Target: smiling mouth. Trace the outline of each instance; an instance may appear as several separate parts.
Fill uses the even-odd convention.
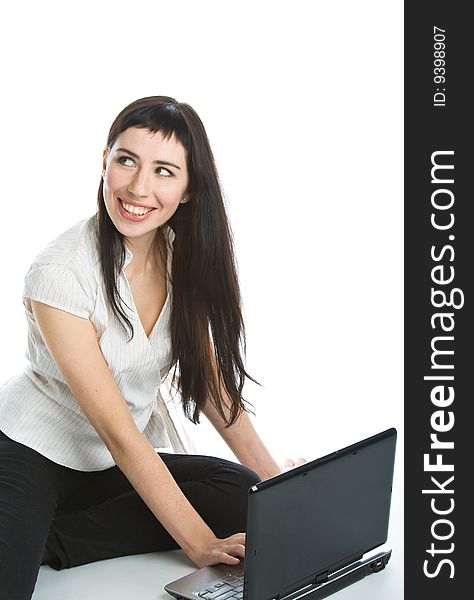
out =
[[[149,213],[154,210],[156,210],[154,208],[142,207],[137,206],[129,204],[125,202],[120,198],[119,199],[119,200],[124,210],[128,213],[135,216],[143,216]]]

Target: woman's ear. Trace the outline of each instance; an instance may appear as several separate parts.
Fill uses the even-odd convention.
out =
[[[107,148],[104,148],[103,153],[102,173],[102,177],[106,176],[105,175],[106,168],[107,164],[107,158],[108,152]]]
[[[190,195],[187,193],[185,193],[180,201],[180,203],[186,203],[190,201],[191,199]]]

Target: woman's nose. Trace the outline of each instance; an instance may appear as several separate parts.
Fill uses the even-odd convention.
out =
[[[149,176],[144,169],[138,169],[132,178],[128,186],[128,190],[131,195],[138,197],[144,197],[149,195],[150,191],[150,180]]]

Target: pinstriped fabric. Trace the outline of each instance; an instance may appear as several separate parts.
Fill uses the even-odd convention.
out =
[[[172,296],[172,288],[168,281],[168,294],[161,313],[148,338],[142,327],[124,271],[134,255],[126,248],[126,261],[118,279],[118,287],[125,304],[131,308],[127,311],[134,328],[134,336],[130,343],[108,307],[99,265],[96,216],[77,224],[48,245],[34,260],[25,278],[23,298],[28,326],[28,335],[26,357],[28,362],[24,372],[6,382],[0,389],[0,430],[13,439],[32,448],[59,464],[83,471],[103,470],[115,464],[105,445],[78,405],[44,344],[31,310],[30,299],[36,300],[89,320],[93,323],[102,353],[138,427],[155,447],[165,448],[184,453],[194,449],[174,407],[163,399],[162,376],[168,372],[171,356],[169,324]],[[174,232],[166,226],[168,242],[168,272],[170,272]]]

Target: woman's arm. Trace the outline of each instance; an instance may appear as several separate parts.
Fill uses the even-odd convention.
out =
[[[271,477],[280,473],[281,469],[273,458],[256,431],[247,413],[242,412],[235,424],[226,429],[224,421],[212,403],[208,401],[203,411],[206,416],[221,436],[238,459],[240,463],[251,469],[259,475],[261,479],[266,479]],[[221,397],[227,399],[227,395],[221,389]],[[224,409],[227,417],[228,411],[228,404],[225,404]]]
[[[79,405],[106,445],[116,463],[153,513],[188,556],[199,566],[221,563],[235,564],[240,561],[235,556],[244,556],[244,533],[238,533],[222,541],[217,538],[195,510],[184,495],[161,459],[149,442],[138,429],[102,355],[93,325],[90,321],[32,300],[32,310],[42,336],[49,351]]]
[[[247,412],[243,411],[234,425],[227,427],[224,420],[211,401],[208,401],[202,411],[235,455],[239,462],[256,472],[262,480],[267,479],[289,469],[307,462],[305,458],[300,458],[296,461],[287,458],[282,468],[278,465],[259,436],[250,419]],[[227,420],[230,413],[229,409],[231,401],[222,384],[220,390],[220,396],[222,400],[222,407]],[[212,352],[214,370],[217,370],[217,361],[215,356]]]

